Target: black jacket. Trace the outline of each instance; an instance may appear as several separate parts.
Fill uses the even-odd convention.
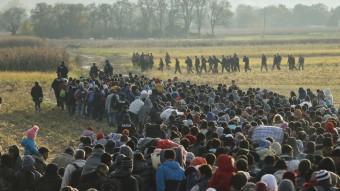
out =
[[[33,100],[37,102],[38,101],[42,101],[43,95],[43,91],[40,85],[36,85],[38,86],[34,86],[31,90],[31,95],[33,99]]]
[[[62,180],[60,176],[48,176],[46,175],[39,179],[36,186],[36,191],[59,191],[60,189]]]

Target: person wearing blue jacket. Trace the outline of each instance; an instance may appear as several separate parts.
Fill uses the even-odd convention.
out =
[[[38,150],[38,148],[36,144],[35,139],[39,130],[39,127],[36,125],[34,125],[34,126],[25,132],[26,136],[22,139],[21,144],[24,148],[24,155],[31,155],[40,156],[40,154]]]
[[[159,166],[156,172],[156,179],[157,191],[178,191],[181,189],[182,183],[185,179],[184,169],[183,169],[177,161],[175,161],[175,152],[172,150],[165,150],[164,155],[165,161]]]

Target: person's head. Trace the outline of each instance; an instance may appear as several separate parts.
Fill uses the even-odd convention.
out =
[[[106,143],[105,148],[105,152],[109,153],[110,154],[114,154],[115,146],[115,142],[111,140],[110,140]]]
[[[285,179],[281,181],[279,185],[278,191],[295,191],[295,187],[293,182],[292,181],[288,179]]]
[[[111,155],[107,153],[104,153],[101,157],[101,162],[105,164],[109,167],[111,166],[113,162],[112,159]]]
[[[84,147],[87,146],[91,146],[92,142],[91,138],[87,136],[84,136],[80,138],[80,142],[82,143]]]
[[[247,172],[248,170],[248,161],[242,158],[240,160],[239,158],[236,162],[236,167],[237,171],[243,171]]]
[[[68,154],[72,156],[73,156],[75,152],[73,148],[71,147],[69,147],[65,149],[64,153]]]
[[[16,158],[21,156],[19,156],[19,147],[18,149],[17,145],[13,145],[9,147],[8,152],[8,153],[13,160],[14,160],[18,159]]]
[[[134,161],[144,161],[145,159],[143,154],[139,152],[137,152],[136,154],[135,152],[133,159],[134,157]]]
[[[76,150],[76,152],[74,156],[75,160],[85,160],[85,151],[83,149],[80,149]]]
[[[335,163],[333,159],[329,157],[325,157],[327,158],[324,158],[319,162],[318,167],[319,170],[325,170],[336,173],[336,167]]]
[[[216,157],[215,154],[211,153],[209,153],[205,155],[205,158],[208,164],[212,166],[214,166],[216,161]]]
[[[91,154],[93,150],[92,147],[88,146],[86,146],[83,148],[85,152],[85,159],[87,159]]]
[[[165,160],[175,160],[176,154],[175,156],[175,152],[171,149],[166,150],[164,152],[164,156]]]
[[[256,184],[256,188],[255,191],[268,191],[267,186],[265,182],[259,181],[261,182],[257,182]]]
[[[286,163],[285,160],[281,159],[277,161],[275,165],[276,170],[287,170],[287,168],[288,168]]]
[[[245,174],[243,173],[245,172],[240,172],[236,173],[236,174],[232,176],[231,182],[231,186],[236,190],[240,190],[247,184],[248,180]]]
[[[282,177],[282,179],[287,179],[291,180],[294,184],[295,186],[296,181],[296,177],[294,173],[289,171],[288,171],[284,173]]]
[[[273,123],[276,124],[280,124],[284,122],[283,117],[279,114],[275,114],[277,115],[274,115],[273,119]]]
[[[276,179],[274,175],[270,174],[267,174],[261,177],[261,181],[265,183],[267,188],[267,190],[272,191],[277,191],[278,189],[278,187]]]
[[[96,145],[95,145],[94,149],[97,150],[104,150],[104,146],[102,144],[98,144]]]
[[[49,155],[49,150],[45,147],[40,147],[38,150],[40,154],[43,158],[45,160],[47,160]]]
[[[265,157],[264,160],[264,164],[267,166],[274,166],[275,161],[275,157],[273,156],[269,155]]]
[[[50,165],[49,163],[46,167],[46,171],[45,174],[47,176],[58,176],[58,166],[56,164],[52,163]]]
[[[96,169],[97,174],[99,174],[101,176],[107,176],[109,172],[109,168],[106,164],[102,163],[98,165]]]
[[[314,172],[313,176],[316,181],[317,181],[318,185],[323,186],[329,186],[331,183],[331,177],[330,173],[326,170],[321,170]]]
[[[9,154],[3,154],[2,156],[1,154],[0,161],[1,161],[0,164],[5,167],[11,167],[12,161],[11,163],[11,158]]]
[[[293,149],[290,145],[284,144],[283,143],[281,150],[282,148],[282,155],[294,156],[293,155]]]
[[[123,154],[131,159],[133,159],[133,153],[132,149],[128,146],[126,145],[122,145],[119,150],[119,154]]]
[[[37,81],[33,84],[35,84],[35,86],[39,86],[39,83]]]
[[[305,151],[306,154],[314,154],[316,146],[315,147],[315,142],[310,141],[308,142],[307,143]]]
[[[306,176],[311,172],[312,168],[312,163],[309,161],[311,160],[305,159],[301,161],[300,162],[298,167],[298,171],[302,176]]]
[[[25,132],[27,138],[32,139],[34,140],[36,137],[39,130],[39,126],[35,125],[33,125],[33,127],[29,129]]]
[[[204,176],[204,178],[208,178],[212,177],[212,169],[210,165],[206,164],[205,165],[201,165],[198,169],[200,173],[200,175],[203,179]]]

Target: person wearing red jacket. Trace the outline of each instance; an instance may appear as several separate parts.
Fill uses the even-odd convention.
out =
[[[222,154],[218,156],[217,161],[217,165],[218,167],[215,173],[209,182],[209,187],[214,188],[218,191],[230,191],[231,183],[231,179],[234,174],[235,174],[236,170],[234,166],[234,159],[230,156],[226,154]]]

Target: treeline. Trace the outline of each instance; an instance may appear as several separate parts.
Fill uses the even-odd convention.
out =
[[[51,38],[63,38],[67,37],[72,38],[138,38],[161,37],[178,37],[192,35],[200,35],[203,28],[206,34],[208,28],[209,34],[214,34],[216,27],[223,28],[277,28],[301,27],[314,26],[329,26],[334,27],[340,25],[340,7],[333,9],[329,9],[325,4],[317,4],[309,6],[300,4],[291,9],[283,5],[258,8],[246,5],[240,5],[233,13],[228,0],[140,0],[136,1],[126,0],[118,0],[111,4],[92,4],[88,5],[78,4],[57,4],[53,5],[45,3],[36,4],[38,5],[28,13],[23,9],[19,8],[12,8],[1,14],[2,27],[13,34],[18,32]]]
[[[338,27],[340,24],[340,6],[334,9],[330,9],[325,5],[320,3],[309,6],[300,4],[297,4],[294,8],[290,9],[283,5],[275,6],[270,6],[263,8],[258,8],[246,5],[242,5],[238,6],[235,12],[235,16],[233,19],[233,23],[234,27],[243,28],[249,28],[261,26],[266,25],[264,26],[270,28],[274,28],[281,27],[279,28],[292,27],[325,26],[334,27]]]

